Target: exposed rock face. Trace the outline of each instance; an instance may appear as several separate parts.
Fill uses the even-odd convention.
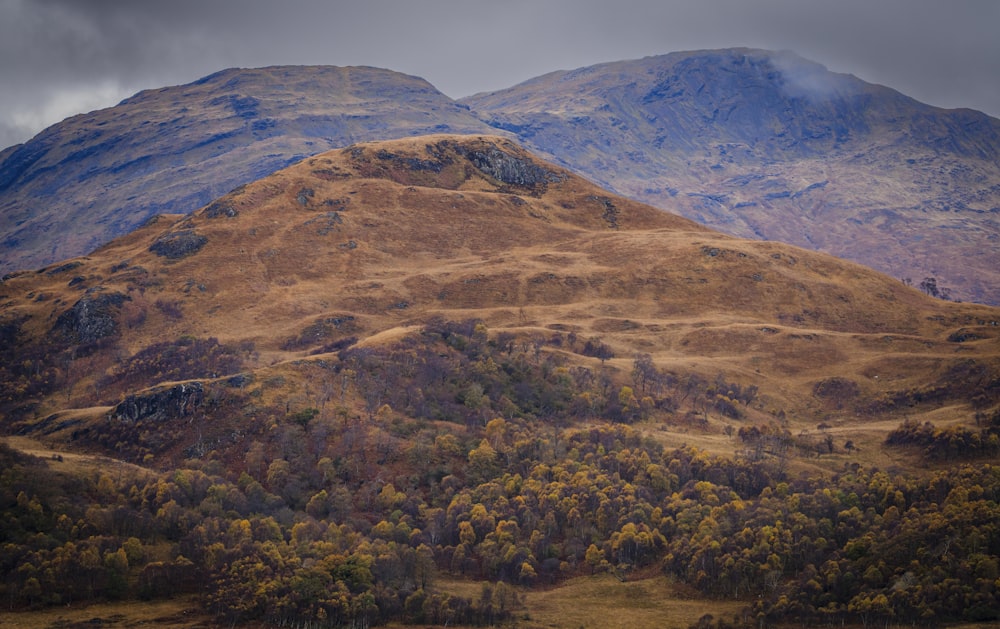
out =
[[[116,310],[129,298],[121,293],[107,293],[92,291],[85,295],[70,308],[59,316],[52,330],[61,334],[66,338],[78,344],[89,344],[113,335],[117,332]]]
[[[110,417],[119,421],[133,423],[143,420],[161,421],[188,416],[195,412],[202,404],[204,396],[204,386],[199,382],[189,382],[166,387],[159,387],[145,392],[127,396],[112,412]]]
[[[527,160],[503,151],[493,145],[482,150],[469,150],[462,147],[458,147],[458,152],[468,158],[479,170],[503,183],[529,188],[543,187],[549,183],[554,183],[559,181],[563,178],[557,173],[545,169]]]

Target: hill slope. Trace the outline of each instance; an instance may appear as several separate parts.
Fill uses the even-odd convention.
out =
[[[191,336],[252,347],[257,367],[290,360],[339,341],[341,347],[394,340],[440,316],[450,320],[478,319],[492,329],[544,336],[572,334],[580,341],[598,338],[623,360],[648,352],[655,363],[710,379],[723,372],[768,394],[771,408],[799,416],[852,422],[852,412],[893,407],[913,392],[937,388],[938,403],[965,404],[990,382],[996,366],[996,309],[936,302],[892,279],[852,263],[778,243],[735,239],[649,206],[609,194],[562,169],[540,161],[508,141],[492,137],[436,136],[363,145],[319,155],[230,193],[187,217],[161,217],[86,257],[10,278],[0,287],[9,335],[33,350],[13,348],[14,352],[57,363],[62,352],[90,353],[94,368],[71,377],[63,370],[52,386],[80,394],[86,405],[113,404],[132,389],[158,385],[158,380],[129,377],[129,385],[94,395],[93,380],[158,344]],[[833,376],[850,382],[851,412],[834,410],[814,394],[817,383]],[[20,402],[22,418],[44,416],[65,406],[66,397],[51,390],[48,396],[7,401],[9,417]],[[985,380],[946,382],[971,364],[984,371]],[[568,353],[584,361],[571,342]]]
[[[62,606],[67,601],[191,596],[220,623],[495,624],[514,618],[528,626],[579,626],[581,610],[615,610],[624,626],[682,627],[750,618],[842,621],[996,619],[995,556],[1000,470],[986,463],[1000,451],[1000,310],[936,300],[868,268],[789,245],[738,239],[604,190],[500,137],[436,135],[353,146],[317,155],[235,190],[187,216],[161,216],[86,256],[9,277],[0,284],[0,428],[33,453],[56,447],[45,462],[0,445],[8,607]]]
[[[304,157],[354,142],[434,132],[479,133],[511,133],[535,151],[611,189],[738,236],[777,240],[851,259],[917,285],[934,277],[928,288],[961,300],[1000,304],[998,121],[973,111],[947,111],[925,106],[892,90],[833,73],[788,53],[736,49],[680,53],[553,73],[503,91],[453,102],[420,79],[373,68],[291,67],[223,71],[190,85],[144,92],[113,108],[71,118],[0,154],[0,272],[29,268],[85,252],[138,226],[155,212],[187,213],[231,189]]]
[[[782,241],[850,259],[916,283],[933,276],[958,299],[1000,304],[1000,121],[970,110],[943,110],[924,105],[890,89],[834,73],[790,53],[733,49],[679,53],[600,65],[542,76],[511,88],[461,100],[494,126],[515,133],[528,147],[623,194],[681,214],[736,236]]]
[[[437,132],[474,133],[489,129],[422,79],[382,69],[361,67],[293,67],[224,70],[188,85],[144,91],[111,108],[76,116],[49,128],[25,144],[8,149],[0,157],[0,266],[3,271],[34,267],[85,253],[139,226],[156,213],[189,213],[224,193],[310,155],[363,140],[384,139]]]

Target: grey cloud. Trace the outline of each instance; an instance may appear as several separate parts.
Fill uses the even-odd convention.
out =
[[[562,0],[493,2],[482,0],[287,0],[281,3],[259,0],[0,0],[0,145],[23,140],[56,118],[28,127],[24,122],[49,111],[53,117],[71,115],[56,105],[91,107],[114,105],[118,94],[191,81],[225,67],[291,64],[370,65],[421,76],[452,97],[499,89],[550,71],[682,50],[742,46],[792,50],[831,69],[890,86],[929,104],[952,107],[969,106],[1000,116],[1000,40],[991,32],[1000,21],[1000,3],[989,0],[840,0],[836,3],[814,0]]]

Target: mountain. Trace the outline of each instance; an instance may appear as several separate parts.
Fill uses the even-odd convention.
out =
[[[10,275],[0,285],[0,428],[10,439],[0,445],[0,500],[4,521],[5,610],[125,598],[129,615],[150,599],[174,606],[155,621],[185,626],[266,624],[471,626],[523,620],[526,627],[580,627],[581,609],[615,610],[625,626],[707,626],[758,615],[776,623],[806,617],[850,624],[876,619],[996,619],[1000,470],[991,464],[1000,452],[1000,308],[936,300],[864,266],[783,243],[739,239],[611,192],[496,135],[434,135],[360,144],[319,154],[245,185],[186,215],[161,215],[85,256]],[[84,618],[123,617],[121,607]]]
[[[743,49],[677,53],[542,75],[512,88],[461,100],[492,126],[512,132],[529,148],[620,193],[675,212],[734,235],[782,241],[850,259],[916,283],[931,276],[956,299],[1000,304],[1000,121],[970,110],[944,110],[924,105],[890,89],[833,72],[790,53]]]
[[[35,267],[65,258],[85,254],[115,237],[129,232],[157,213],[189,213],[224,193],[310,155],[363,140],[385,139],[438,132],[479,133],[490,129],[422,79],[372,67],[290,67],[224,70],[188,85],[143,91],[114,107],[72,117],[47,129],[28,142],[0,153],[0,269],[6,271]]]
[[[790,53],[735,49],[678,53],[548,74],[499,92],[452,101],[421,79],[375,68],[289,67],[226,70],[189,85],[143,92],[115,107],[71,118],[0,154],[0,272],[29,268],[86,252],[138,226],[155,213],[187,213],[229,190],[310,155],[355,142],[441,132],[510,134],[534,151],[610,189],[740,237],[777,240],[851,259],[950,299],[1000,304],[1000,138],[1000,122],[975,111],[933,109],[890,89],[834,73]]]

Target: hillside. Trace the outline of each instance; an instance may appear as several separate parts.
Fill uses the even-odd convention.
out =
[[[988,464],[1000,450],[1000,310],[937,300],[865,267],[789,245],[730,237],[659,209],[612,194],[498,136],[437,135],[372,143],[322,153],[232,191],[187,216],[161,216],[84,257],[13,275],[0,284],[0,409],[3,432],[39,440],[59,453],[46,463],[0,446],[5,469],[0,495],[11,540],[3,562],[5,594],[21,609],[78,600],[197,595],[200,606],[221,623],[267,622],[481,624],[560,617],[551,607],[603,582],[609,610],[627,598],[686,598],[671,626],[691,626],[702,610],[721,614],[702,623],[822,617],[837,622],[888,618],[995,619],[994,563],[1000,471]],[[110,457],[108,472],[73,475],[59,465],[91,463],[87,454]],[[937,561],[941,517],[954,533],[949,563]],[[672,604],[659,600],[643,624],[660,627]]]
[[[1000,121],[970,110],[944,110],[924,105],[888,88],[831,72],[794,54],[744,49],[676,53],[549,74],[496,93],[478,95],[461,100],[493,126],[513,132],[527,147],[620,193],[683,215],[736,236],[782,241],[856,261],[917,285],[930,276],[955,299],[1000,304],[1000,226]]]
[[[452,101],[421,79],[370,67],[285,67],[226,70],[188,85],[143,92],[115,107],[73,117],[0,154],[0,273],[28,269],[86,253],[161,213],[188,213],[235,188],[307,156],[356,142],[442,132],[509,134],[537,153],[612,190],[739,237],[781,241],[855,261],[950,299],[1000,305],[1000,227],[1000,165],[998,121],[968,110],[947,111],[923,105],[892,90],[833,73],[789,53],[736,49],[680,53],[606,64],[543,76],[503,91]]]
[[[281,66],[255,69],[227,69],[190,84],[141,92],[114,107],[75,116],[47,129],[28,142],[0,153],[0,272],[31,268],[88,252],[114,238],[130,232],[157,213],[189,213],[222,194],[308,156],[359,141],[395,138],[436,132],[481,133],[489,129],[422,79],[378,68],[319,66]]]
[[[308,327],[338,317],[350,320],[351,335],[362,339],[406,330],[435,316],[479,319],[492,328],[604,338],[623,357],[646,351],[660,362],[737,373],[779,396],[775,404],[801,414],[815,381],[843,370],[869,395],[885,394],[887,386],[910,387],[910,363],[962,363],[983,345],[947,341],[961,330],[992,347],[995,309],[937,303],[896,281],[865,268],[778,243],[733,239],[656,209],[609,194],[562,169],[539,163],[514,145],[495,138],[424,138],[355,147],[317,156],[229,193],[188,217],[157,217],[139,230],[84,257],[9,278],[3,285],[4,312],[29,338],[101,346],[109,336],[127,357],[160,340],[188,335],[254,344],[261,365],[298,356],[286,348],[312,349],[303,335]],[[885,365],[879,382],[872,381],[873,363]]]

